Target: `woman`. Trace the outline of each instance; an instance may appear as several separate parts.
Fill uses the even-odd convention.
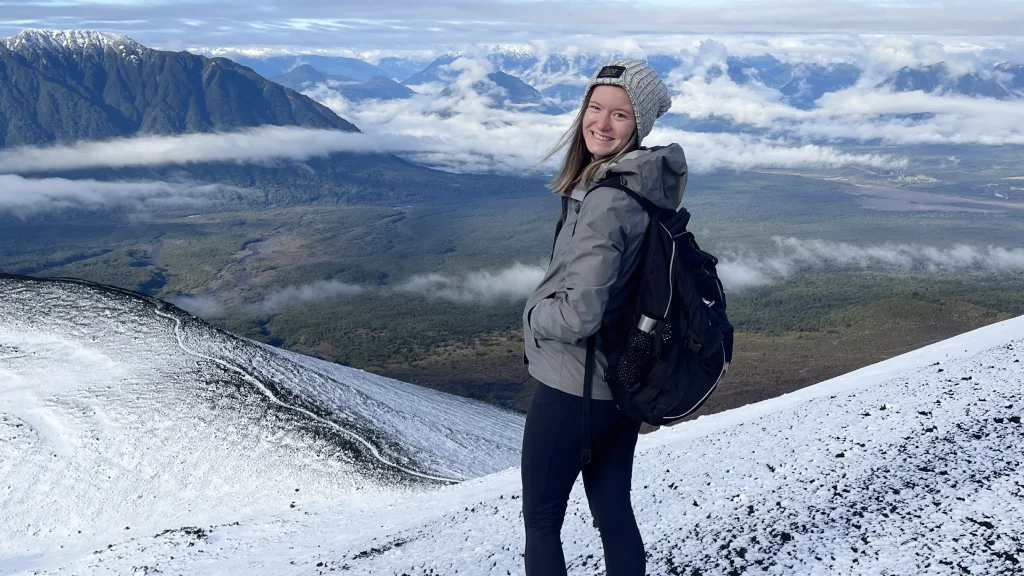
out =
[[[560,173],[549,187],[562,196],[562,211],[547,273],[524,307],[525,358],[531,375],[540,382],[527,416],[522,456],[523,508],[526,537],[526,575],[566,574],[560,534],[570,490],[581,471],[589,504],[603,543],[608,576],[642,576],[645,571],[645,551],[630,503],[631,465],[641,423],[623,416],[614,403],[604,376],[608,364],[597,343],[591,412],[592,455],[585,465],[581,460],[584,364],[587,338],[598,331],[603,317],[624,310],[628,282],[637,265],[649,217],[637,201],[612,186],[589,189],[613,174],[623,177],[627,186],[659,207],[677,209],[686,183],[686,161],[679,145],[641,149],[640,143],[671,104],[666,87],[654,71],[644,63],[620,59],[600,69],[588,83],[582,109],[554,150],[567,149]]]

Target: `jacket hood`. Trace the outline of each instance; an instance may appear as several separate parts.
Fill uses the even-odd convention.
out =
[[[638,149],[626,154],[615,163],[602,168],[595,176],[593,182],[599,182],[614,174],[624,175],[627,186],[660,208],[676,210],[681,203],[688,177],[687,165],[683,149],[678,143],[672,145]]]

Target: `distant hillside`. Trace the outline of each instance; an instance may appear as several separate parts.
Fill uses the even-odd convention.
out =
[[[455,80],[458,74],[447,70],[443,68],[455,61],[460,56],[457,54],[445,54],[431,62],[427,67],[413,75],[405,79],[402,84],[408,86],[414,86],[431,82],[440,82],[446,84]]]
[[[92,140],[146,134],[224,131],[270,124],[350,131],[359,129],[312,99],[259,76],[252,70],[226,59],[149,49],[123,36],[92,32],[27,30],[0,43],[0,147],[87,139]]]
[[[330,82],[329,87],[350,101],[360,101],[373,99],[386,100],[403,99],[415,95],[414,91],[383,75],[379,75],[365,81],[359,81],[347,76],[326,74],[309,65],[303,64],[282,75],[270,79],[295,90],[307,90],[319,84]]]
[[[376,65],[380,72],[387,76],[400,82],[418,72],[429,64],[429,60],[418,59],[414,58],[386,57],[380,59]]]
[[[905,67],[890,75],[880,86],[889,88],[897,92],[922,91],[928,93],[949,93],[975,97],[1002,99],[1014,99],[1022,96],[1014,92],[1024,88],[1024,67],[1005,64],[997,66],[991,71],[973,72],[961,75],[952,72],[945,63],[940,62],[929,66],[915,67]]]
[[[487,78],[490,82],[476,82],[472,88],[476,93],[489,96],[497,108],[531,108],[544,114],[557,114],[566,111],[557,98],[549,97],[518,77],[503,71],[503,65],[536,63],[536,60],[530,60],[521,55],[504,56],[500,53],[488,57],[499,70],[488,74]],[[450,53],[435,59],[428,67],[405,80],[403,84],[407,86],[415,86],[428,83],[440,83],[448,86],[441,94],[445,96],[453,94],[452,85],[459,76],[459,72],[445,68],[462,55]]]
[[[324,73],[332,75],[343,75],[362,82],[385,72],[375,66],[360,59],[335,56],[329,56],[306,54],[300,54],[281,56],[255,57],[236,53],[229,51],[217,51],[217,56],[223,56],[250,68],[267,78],[284,74],[301,65],[309,65]]]
[[[545,96],[528,84],[516,77],[502,72],[495,72],[487,75],[489,82],[478,82],[473,85],[473,90],[479,94],[486,95],[490,97],[496,107],[505,108],[532,109],[545,114],[557,114],[563,112],[565,108],[545,100]],[[441,92],[442,96],[450,95],[454,90],[450,87]]]
[[[273,81],[295,90],[299,90],[306,87],[327,81],[328,79],[345,82],[356,82],[353,78],[347,76],[326,74],[307,64],[303,64],[292,69],[285,73],[269,78]]]

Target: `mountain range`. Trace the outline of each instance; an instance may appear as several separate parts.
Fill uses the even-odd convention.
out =
[[[270,125],[353,132],[359,129],[321,104],[294,90],[264,78],[252,69],[225,58],[150,49],[120,35],[83,31],[28,30],[0,41],[0,148],[97,140],[144,135],[171,135],[204,132],[227,132]],[[387,203],[426,199],[438,201],[477,196],[484,189],[495,195],[532,193],[542,188],[537,182],[503,176],[451,174],[420,167],[387,153],[335,153],[298,163],[243,165],[233,162],[207,162],[188,165],[70,170],[54,169],[37,175],[104,180],[190,180],[221,183],[257,193],[226,196],[228,202],[285,205],[309,201]],[[375,76],[345,89],[406,94],[406,88],[387,79]]]
[[[378,60],[376,65],[354,58],[306,54],[261,57],[234,53],[231,59],[149,49],[124,36],[94,32],[26,30],[0,42],[0,146],[111,138],[130,135],[222,131],[269,124],[355,131],[356,127],[320,104],[296,91],[329,82],[332,90],[353,101],[408,98],[415,94],[409,87],[440,82],[448,96],[460,71],[448,67],[460,57],[484,58],[493,70],[471,88],[491,98],[495,107],[560,114],[578,107],[588,76],[614,55],[553,53],[540,56],[517,46],[500,46],[482,54],[447,53],[423,65],[424,60],[391,57]],[[706,68],[708,79],[724,76],[741,85],[757,83],[779,91],[784,101],[797,108],[810,109],[822,95],[848,88],[860,80],[865,72],[854,63],[840,63],[827,65],[785,62],[769,54],[727,58],[724,64]],[[1024,65],[1003,62],[987,70],[958,74],[943,62],[929,66],[906,67],[891,73],[877,86],[899,92],[918,90],[983,98],[1016,99],[1024,95]],[[685,64],[677,55],[653,54],[646,59],[663,76]],[[676,125],[694,124],[681,119]]]
[[[97,574],[508,574],[522,571],[521,482],[516,463],[522,416],[263,346],[215,329],[161,301],[95,284],[7,276],[0,283],[0,575]],[[1024,551],[1020,481],[1024,368],[1024,316],[986,327],[782,396],[657,430],[640,438],[634,463],[632,501],[646,545],[649,574],[1018,574]],[[603,574],[601,544],[579,485],[570,495],[563,540],[569,573]]]
[[[435,81],[450,84],[455,75],[443,68],[460,57],[480,58],[486,60],[496,72],[503,72],[538,90],[542,96],[560,105],[548,110],[563,109],[578,105],[588,78],[603,64],[622,55],[618,54],[552,53],[539,56],[529,49],[515,46],[499,46],[479,54],[447,53],[424,65],[422,61],[393,58],[380,60],[378,71],[410,87]],[[810,64],[785,62],[770,53],[750,56],[727,56],[724,64],[709,65],[705,73],[709,79],[725,75],[741,86],[756,83],[781,91],[784,101],[797,108],[808,109],[823,95],[853,86],[865,73],[857,63]],[[905,67],[889,74],[879,85],[899,92],[921,90],[982,98],[1024,98],[1024,64],[1001,63],[973,72],[954,74],[944,62],[932,65]],[[644,59],[662,77],[686,64],[680,57],[667,54],[650,54]],[[287,62],[313,62],[313,56],[297,55]],[[402,60],[403,67],[388,67],[384,65]],[[327,73],[332,65],[313,66]],[[339,64],[353,59],[338,57]],[[319,56],[317,62],[334,57]]]

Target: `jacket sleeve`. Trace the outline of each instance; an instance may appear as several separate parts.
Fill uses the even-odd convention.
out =
[[[611,188],[599,188],[590,192],[581,206],[571,244],[567,249],[564,277],[565,289],[539,302],[529,313],[528,319],[535,338],[552,339],[567,343],[575,343],[597,332],[608,303],[611,289],[619,278],[621,261],[631,237],[639,237],[638,229],[646,227],[646,214],[640,205],[621,191]]]

